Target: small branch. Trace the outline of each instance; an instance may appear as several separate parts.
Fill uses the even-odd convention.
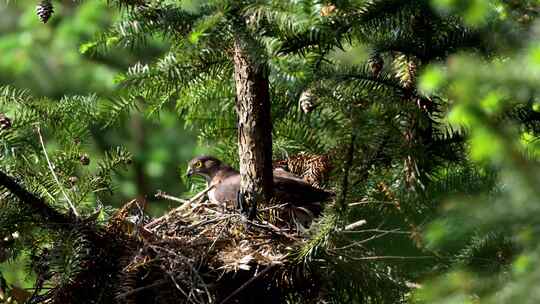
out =
[[[75,207],[68,196],[54,171],[54,168],[48,156],[44,142],[39,125],[37,127],[37,131],[40,142],[49,168],[52,175],[57,184],[66,200],[70,208],[74,215],[78,217],[79,215]]]
[[[248,286],[256,280],[261,277],[268,272],[278,264],[272,264],[270,265],[269,265],[262,271],[247,281],[243,284],[241,286],[228,296],[222,301],[221,300],[220,304],[224,304],[235,297],[238,294],[242,291]]]
[[[118,300],[120,300],[128,297],[139,292],[149,289],[166,284],[167,282],[168,281],[163,279],[158,281],[157,281],[152,284],[133,289],[133,290],[120,294],[115,297]]]
[[[354,223],[350,224],[345,227],[345,230],[355,230],[355,229],[364,225],[368,222],[367,221],[362,219]]]
[[[385,233],[404,234],[411,234],[411,232],[407,231],[401,231],[397,229],[391,230],[372,229],[366,229],[364,230],[350,230],[342,231],[342,233],[367,233],[372,232]]]
[[[169,195],[166,193],[160,190],[157,190],[159,191],[155,194],[155,198],[162,199],[170,200],[171,201],[178,202],[184,204],[190,201],[173,196]]]
[[[374,256],[358,257],[354,257],[342,254],[340,254],[336,253],[336,254],[341,255],[349,259],[356,261],[365,261],[392,260],[419,260],[432,259],[436,259],[436,257],[430,256]]]
[[[190,204],[196,201],[203,196],[208,192],[215,187],[215,185],[211,185],[204,190],[200,192],[192,198],[189,201]]]
[[[166,221],[170,218],[172,214],[183,210],[190,206],[194,202],[201,198],[203,196],[209,191],[215,187],[215,185],[211,185],[202,191],[197,194],[188,201],[184,200],[171,196],[165,194],[161,192],[162,197],[176,201],[182,201],[182,205],[170,211],[165,215],[145,225],[144,228],[149,230],[153,230],[157,228],[162,223]],[[161,193],[159,191],[156,196]],[[165,196],[162,195],[167,195]]]
[[[359,241],[354,242],[348,245],[341,247],[333,249],[336,250],[345,250],[354,247],[359,246],[363,246],[361,245],[370,241],[383,237],[391,232],[392,231],[388,231],[378,234],[374,235],[366,239]]]
[[[368,204],[375,205],[389,205],[396,206],[397,204],[393,202],[375,201],[359,201],[361,202],[356,202],[348,204],[348,207],[352,207],[362,205],[370,205]]]
[[[232,214],[225,216],[202,221],[191,225],[183,229],[187,230],[191,230],[195,228],[213,223],[218,222],[225,220],[227,220],[234,217],[239,217],[242,215],[240,214]]]

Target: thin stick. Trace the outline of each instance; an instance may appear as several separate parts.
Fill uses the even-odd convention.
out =
[[[156,198],[164,199],[172,201],[181,203],[183,204],[188,202],[188,200],[183,199],[173,196],[170,195],[160,190],[159,189],[155,195]]]
[[[69,198],[58,178],[55,172],[54,173],[54,168],[48,156],[45,146],[43,138],[39,125],[37,125],[37,131],[42,148],[49,168],[54,179],[58,185],[70,208],[74,215],[78,217],[79,215],[75,207]]]
[[[257,279],[262,276],[268,272],[278,264],[270,264],[262,271],[247,281],[243,284],[241,286],[228,296],[222,301],[221,300],[220,304],[224,304],[226,303],[233,298],[239,293],[245,289],[246,287]]]
[[[191,203],[195,202],[197,200],[203,196],[208,192],[215,187],[215,185],[211,185],[207,187],[207,188],[200,192],[188,201]]]
[[[366,229],[364,230],[351,230],[341,231],[341,233],[353,234],[354,233],[361,233],[376,232],[385,233],[404,234],[411,234],[411,232],[407,231],[401,231],[398,229],[389,230],[373,229]]]
[[[343,229],[348,230],[355,230],[355,229],[360,227],[366,224],[367,222],[367,221],[363,219],[348,225]]]
[[[213,223],[218,222],[232,218],[237,216],[239,217],[242,215],[240,214],[230,214],[225,216],[211,219],[195,223],[189,226],[185,227],[185,230],[191,230],[200,226],[207,225]]]
[[[140,287],[124,293],[117,295],[115,298],[118,300],[125,298],[142,291],[156,287],[162,285],[166,284],[168,282],[164,279],[157,281],[149,285]]]
[[[362,246],[361,244],[367,243],[368,242],[372,240],[380,238],[390,233],[390,231],[388,231],[383,233],[375,235],[363,240],[351,243],[351,244],[342,247],[336,248],[334,249],[337,250],[343,250],[348,249],[352,247],[358,246]]]
[[[371,256],[363,257],[355,258],[357,257],[345,256],[348,258],[356,261],[373,260],[409,260],[430,259],[436,259],[436,257],[430,256],[410,256],[412,257],[404,256]]]
[[[397,205],[396,203],[380,201],[359,201],[361,202],[357,202],[348,204],[348,207],[352,207],[360,205],[366,205],[370,204],[379,205],[377,204],[384,205]]]
[[[331,250],[329,250],[329,252],[339,256],[342,256],[354,261],[365,261],[394,260],[416,260],[431,259],[435,259],[438,257],[430,256],[373,256],[355,257],[342,253],[341,254],[335,251]]]
[[[156,229],[159,225],[161,223],[169,219],[171,215],[177,212],[181,211],[185,209],[208,192],[209,191],[215,187],[215,185],[211,185],[202,191],[197,194],[189,200],[188,201],[182,200],[183,204],[180,206],[170,211],[165,215],[145,225],[144,228],[149,229],[147,230],[152,230]],[[176,198],[174,198],[180,200],[182,199]]]

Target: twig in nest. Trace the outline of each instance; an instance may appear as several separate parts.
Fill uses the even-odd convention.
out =
[[[158,218],[151,222],[145,225],[144,228],[148,229],[149,230],[154,230],[159,227],[161,223],[166,222],[171,216],[171,215],[175,213],[183,210],[190,206],[192,203],[196,201],[203,196],[209,191],[214,188],[214,185],[211,185],[204,190],[195,195],[194,197],[187,201],[184,201],[182,205],[172,210],[168,213],[162,217]],[[171,196],[166,195],[169,197]],[[179,198],[174,198],[177,199]]]
[[[351,260],[358,261],[369,261],[390,260],[415,260],[432,259],[436,259],[436,257],[430,256],[371,256],[359,257],[355,257],[341,253],[338,253],[334,251],[330,251],[328,252],[338,255],[342,256]]]
[[[177,282],[173,275],[169,272],[167,272],[167,276],[168,275],[175,286],[186,298],[187,299],[189,298],[187,293],[183,290]]]
[[[191,268],[192,268],[193,275],[199,280],[201,284],[204,289],[206,295],[208,299],[208,303],[211,303],[212,301],[212,297],[208,289],[206,284],[196,269],[192,266]]]
[[[225,216],[211,219],[198,222],[186,227],[185,226],[185,230],[191,230],[200,226],[208,225],[209,224],[222,221],[227,220],[234,217],[239,217],[242,215],[240,214],[230,214]]]
[[[235,297],[238,294],[242,291],[253,282],[268,272],[278,264],[270,264],[262,271],[247,281],[243,284],[237,289],[228,296],[222,301],[221,300],[220,304],[224,304]]]
[[[276,235],[283,236],[291,240],[295,241],[298,239],[293,236],[289,234],[288,234],[282,229],[280,229],[273,225],[268,225],[268,223],[266,223],[260,224],[254,221],[247,220],[245,221],[254,227],[263,229],[275,234]]]
[[[149,289],[166,284],[167,282],[167,280],[163,279],[161,280],[159,280],[149,285],[140,287],[124,293],[120,294],[115,297],[118,300],[120,300],[128,297],[139,292]]]
[[[368,222],[367,221],[363,219],[348,225],[345,228],[345,230],[354,230],[359,227],[364,225]]]
[[[176,196],[169,195],[166,193],[160,190],[159,189],[155,195],[155,197],[160,199],[164,199],[177,202],[184,204],[188,202],[188,200],[183,199],[175,197]]]

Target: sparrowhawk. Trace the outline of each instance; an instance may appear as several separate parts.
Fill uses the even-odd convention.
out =
[[[194,175],[203,176],[206,180],[208,186],[215,186],[208,192],[208,196],[211,202],[232,207],[238,207],[238,195],[240,188],[240,176],[239,172],[230,166],[223,163],[217,158],[209,156],[197,156],[189,162],[187,173],[188,177]],[[274,196],[279,202],[285,203],[289,203],[293,206],[304,207],[308,209],[317,216],[321,209],[321,203],[329,199],[333,193],[320,189],[316,188],[297,176],[282,169],[273,170]]]

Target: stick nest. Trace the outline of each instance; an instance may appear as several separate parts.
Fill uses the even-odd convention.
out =
[[[142,209],[136,200],[131,201],[118,211],[107,228],[109,232],[127,235],[134,241],[130,245],[130,254],[121,259],[120,285],[115,297],[119,303],[281,303],[290,297],[307,299],[316,299],[319,290],[316,276],[298,262],[295,254],[308,238],[304,233],[305,223],[313,220],[313,215],[308,210],[273,201],[267,206],[260,206],[255,221],[248,220],[236,210],[211,204],[204,198],[208,188],[189,201],[183,201],[183,205],[156,219],[145,221]],[[274,164],[302,177],[313,185],[318,186],[332,168],[327,156],[302,154]]]
[[[313,293],[309,276],[296,261],[294,257],[297,248],[303,244],[305,238],[294,223],[296,209],[286,204],[274,204],[260,209],[256,220],[250,221],[237,211],[214,205],[206,201],[195,203],[189,201],[160,218],[147,222],[133,223],[133,211],[140,210],[135,199],[124,206],[112,220],[109,229],[120,229],[128,232],[136,241],[130,257],[123,260],[122,279],[123,283],[117,295],[117,299],[125,303],[139,303],[143,300],[160,298],[159,303],[238,303],[257,299],[258,303],[264,294],[270,304],[278,302],[300,286],[307,293]]]

